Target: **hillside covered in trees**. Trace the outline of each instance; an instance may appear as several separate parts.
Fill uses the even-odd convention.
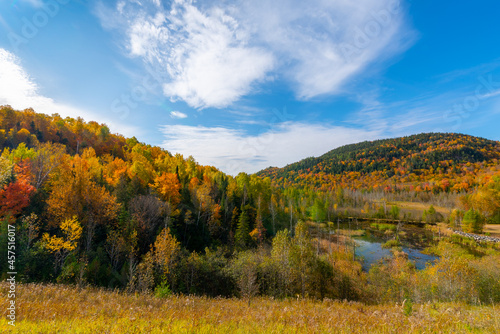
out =
[[[273,183],[281,187],[293,186],[298,187],[314,187],[320,190],[328,190],[339,186],[345,188],[356,190],[383,190],[389,192],[405,191],[457,192],[466,192],[482,183],[482,178],[497,172],[500,159],[500,143],[498,142],[472,136],[452,133],[425,133],[406,137],[363,142],[339,147],[317,158],[308,158],[281,168],[269,168],[258,173],[261,177],[270,177]]]
[[[112,277],[118,287],[134,275],[138,262],[150,249],[160,231],[169,230],[186,250],[201,252],[207,247],[225,246],[229,250],[249,248],[264,240],[267,229],[270,235],[284,226],[278,224],[278,216],[287,214],[283,200],[273,192],[269,181],[253,175],[241,174],[237,177],[231,177],[210,166],[200,166],[192,157],[186,158],[178,154],[174,155],[163,149],[138,142],[135,138],[127,138],[111,133],[105,125],[76,119],[38,114],[32,110],[16,111],[7,106],[0,109],[0,148],[3,152],[0,161],[1,172],[0,213],[2,222],[19,221],[26,256],[21,258],[27,280],[49,280],[58,277],[62,280],[72,280],[84,257],[85,264],[96,276],[90,280],[98,284],[108,283]],[[38,243],[51,252],[40,252],[34,245]],[[64,266],[70,254],[74,257],[72,264]]]
[[[18,111],[4,105],[0,110],[0,252],[7,254],[7,229],[15,225],[17,254],[16,269],[22,282],[51,282],[94,285],[133,291],[154,292],[161,297],[174,293],[216,296],[239,296],[249,298],[254,296],[332,298],[371,302],[392,301],[402,302],[410,292],[421,302],[435,299],[490,302],[484,288],[490,286],[498,292],[498,282],[488,275],[497,256],[494,248],[469,249],[467,254],[478,259],[456,265],[454,256],[463,252],[448,254],[444,250],[461,247],[462,238],[434,249],[443,256],[439,271],[431,267],[419,273],[399,252],[390,264],[381,264],[367,274],[355,258],[348,235],[340,236],[336,229],[336,246],[331,239],[333,222],[354,215],[402,218],[396,206],[388,213],[380,198],[394,191],[373,186],[358,190],[352,172],[369,181],[374,175],[405,185],[397,190],[412,195],[405,177],[417,177],[430,186],[420,191],[429,194],[457,191],[453,175],[469,181],[467,189],[461,188],[462,204],[469,213],[455,212],[454,220],[468,222],[471,227],[485,217],[492,220],[500,218],[500,179],[497,168],[498,143],[466,136],[432,134],[354,145],[333,151],[321,158],[322,163],[303,162],[284,168],[280,177],[277,169],[251,175],[241,173],[234,178],[210,166],[201,166],[193,159],[110,132],[106,125],[76,119],[39,114],[30,109]],[[455,277],[470,276],[470,280],[459,280],[452,288],[461,293],[448,297],[449,287],[441,286],[442,267]],[[406,278],[397,291],[393,290],[392,280],[402,269]],[[447,174],[449,187],[434,188],[434,182],[442,182]],[[430,209],[426,216],[436,221],[437,213]],[[8,262],[1,261],[0,270],[6,274]],[[327,171],[318,171],[333,162]],[[371,170],[374,158],[379,164]],[[329,174],[337,168],[341,174]],[[500,293],[491,300],[500,301]]]

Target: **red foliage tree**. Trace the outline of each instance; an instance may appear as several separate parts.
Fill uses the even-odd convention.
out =
[[[4,217],[8,215],[15,216],[21,213],[22,210],[29,205],[30,196],[35,189],[32,185],[30,185],[25,179],[21,178],[5,186],[0,192],[0,216]]]

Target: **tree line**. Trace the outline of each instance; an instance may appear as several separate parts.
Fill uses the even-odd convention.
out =
[[[156,291],[160,294],[177,293],[251,297],[258,294],[286,297],[299,295],[319,298],[366,299],[365,277],[358,262],[353,261],[348,249],[333,251],[326,241],[317,239],[315,245],[304,221],[331,221],[351,214],[342,210],[348,207],[363,208],[362,214],[375,214],[381,208],[367,199],[374,191],[360,191],[336,186],[324,191],[313,187],[283,186],[268,177],[241,173],[234,178],[210,166],[201,166],[193,159],[110,132],[106,125],[69,118],[39,114],[30,109],[19,112],[5,106],[0,108],[0,189],[1,250],[5,250],[6,225],[15,224],[18,235],[18,265],[22,280],[86,284],[128,289],[132,291]],[[498,219],[498,204],[499,178],[491,177],[484,180],[482,187],[462,200],[466,209],[489,219]],[[472,216],[458,213],[460,221],[468,222]],[[389,208],[383,214],[400,215],[398,210]],[[6,272],[5,263],[0,263],[2,273]]]

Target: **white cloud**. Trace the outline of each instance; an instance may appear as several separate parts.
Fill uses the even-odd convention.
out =
[[[197,108],[211,107],[225,107],[250,92],[252,83],[264,79],[268,71],[272,69],[274,59],[271,54],[264,49],[248,45],[248,37],[245,31],[240,28],[237,21],[220,8],[216,8],[206,13],[202,13],[199,9],[190,4],[186,4],[181,8],[176,9],[180,14],[178,20],[174,21],[176,32],[171,40],[171,55],[166,60],[168,72],[172,80],[164,86],[165,95],[184,100],[190,105]]]
[[[360,0],[356,1],[338,0],[314,0],[310,1],[290,0],[271,2],[263,0],[258,0],[244,3],[244,9],[240,12],[243,20],[246,16],[255,26],[259,39],[265,42],[281,60],[279,70],[292,81],[299,98],[308,99],[319,95],[337,93],[344,83],[354,75],[371,63],[392,55],[408,45],[409,40],[402,41],[401,36],[409,37],[404,26],[404,12],[398,0]]]
[[[183,119],[188,117],[187,114],[177,111],[174,111],[170,112],[170,114],[171,118],[178,119]]]
[[[175,125],[166,125],[161,128],[165,136],[162,146],[169,151],[193,156],[199,163],[216,166],[223,171],[233,175],[243,171],[253,173],[270,166],[282,166],[292,163],[309,156],[319,156],[336,147],[346,144],[377,138],[380,134],[376,132],[338,126],[312,124],[293,122],[284,122],[261,134],[255,135],[249,135],[240,130],[218,127],[211,127]]]
[[[157,59],[160,59],[161,55],[161,47],[168,41],[169,33],[166,27],[162,26],[165,22],[165,17],[162,13],[158,13],[153,18],[142,17],[134,22],[131,26],[129,32],[130,43],[129,48],[131,55],[145,57],[150,63]]]
[[[274,58],[270,52],[260,47],[249,45],[249,37],[245,29],[239,26],[237,21],[218,6],[202,11],[189,2],[175,1],[170,9],[164,9],[155,2],[153,7],[148,3],[129,3],[119,2],[116,7],[115,18],[110,19],[110,10],[102,7],[98,9],[98,15],[106,28],[120,28],[126,31],[126,46],[130,55],[142,58],[147,64],[155,67],[158,74],[164,78],[163,88],[164,94],[174,100],[182,99],[194,108],[217,107],[225,107],[251,91],[254,83],[265,80],[268,71],[272,70]]]
[[[33,108],[36,112],[43,113],[50,115],[56,113],[64,117],[68,116],[74,118],[81,117],[88,121],[98,121],[107,124],[113,132],[117,132],[129,136],[138,135],[138,129],[134,127],[121,124],[113,121],[96,113],[89,112],[63,103],[57,102],[50,98],[40,94],[38,86],[26,72],[20,64],[20,60],[13,54],[1,48],[0,49],[0,105],[9,105],[16,109],[22,110],[28,108]]]
[[[154,65],[164,76],[164,93],[173,100],[182,99],[194,108],[215,107],[227,107],[242,97],[258,90],[258,83],[270,80],[283,79],[289,82],[299,98],[309,99],[319,95],[337,93],[348,80],[372,63],[380,61],[408,47],[412,38],[404,24],[404,11],[397,0],[312,0],[307,2],[296,0],[269,1],[265,0],[227,2],[222,0],[199,3],[187,0],[176,0],[167,8],[156,1],[128,2],[119,1],[114,9],[99,10],[98,15],[106,28],[117,28],[125,33],[126,39],[125,43],[131,56],[142,57],[148,65]]]

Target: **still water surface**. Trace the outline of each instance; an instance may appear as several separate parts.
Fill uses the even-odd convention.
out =
[[[363,260],[362,264],[363,270],[368,271],[372,264],[376,264],[384,258],[393,256],[390,249],[385,249],[381,247],[383,243],[375,241],[371,238],[373,241],[369,241],[362,237],[358,238],[354,238],[357,244],[356,249],[356,257],[361,257]],[[421,253],[420,249],[402,246],[402,250],[407,254],[409,259],[415,264],[416,268],[420,270],[425,268],[427,263],[430,263],[439,258],[435,256]]]
[[[372,222],[352,222],[348,224],[344,222],[339,225],[338,228],[349,230],[362,230],[366,233],[362,236],[357,236],[353,237],[356,243],[355,253],[358,260],[361,260],[362,264],[363,270],[368,271],[372,265],[377,263],[384,259],[392,256],[391,250],[381,247],[387,241],[395,238],[395,231],[388,234],[383,231],[378,230]],[[408,255],[408,259],[412,261],[418,270],[424,269],[428,263],[431,264],[440,257],[422,253],[424,249],[432,244],[434,237],[431,231],[422,227],[406,224],[399,227],[399,238],[402,245],[402,251]]]

